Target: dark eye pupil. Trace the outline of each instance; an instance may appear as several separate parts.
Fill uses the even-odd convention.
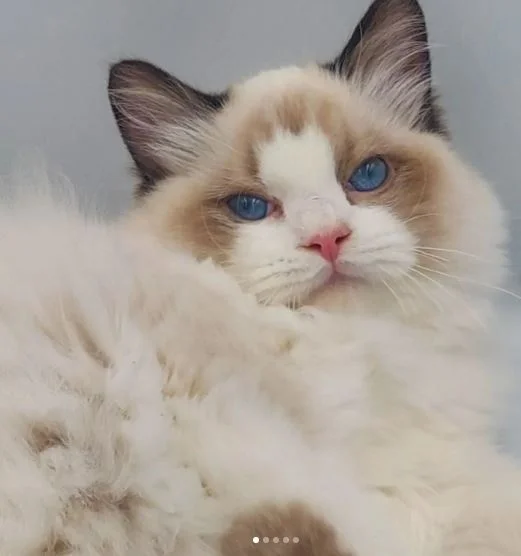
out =
[[[373,162],[369,162],[364,165],[362,172],[362,174],[365,174],[365,177],[370,180],[378,177],[377,174],[378,174],[376,164]]]
[[[241,198],[241,208],[244,210],[254,210],[257,199],[245,197],[243,195]]]

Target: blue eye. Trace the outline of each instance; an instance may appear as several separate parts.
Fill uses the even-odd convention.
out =
[[[365,161],[354,171],[349,180],[349,185],[355,190],[361,192],[369,192],[377,189],[383,185],[387,179],[389,173],[389,169],[387,163],[382,158],[374,157]]]
[[[239,194],[228,198],[227,203],[228,206],[233,213],[243,220],[254,221],[262,220],[268,216],[270,209],[270,203],[263,198],[247,194]]]

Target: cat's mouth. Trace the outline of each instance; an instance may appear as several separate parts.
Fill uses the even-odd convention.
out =
[[[265,289],[260,292],[250,291],[255,294],[257,298],[261,303],[268,304],[285,304],[293,308],[308,304],[318,297],[334,292],[350,291],[362,284],[367,283],[367,279],[349,268],[350,269],[346,269],[344,264],[341,270],[332,266],[323,265],[313,278],[306,281],[289,281],[281,287],[270,289]]]
[[[354,272],[346,272],[344,268],[342,271],[334,267],[332,267],[327,279],[326,279],[315,288],[315,292],[320,290],[335,289],[345,287],[351,287],[364,281],[362,277]]]
[[[349,273],[341,272],[336,269],[332,269],[327,278],[315,283],[314,287],[312,287],[305,299],[301,299],[302,304],[323,306],[324,302],[328,308],[334,308],[340,299],[344,300],[346,296],[351,298],[352,290],[363,283],[367,283],[365,279],[357,275]],[[332,307],[329,306],[333,303]]]
[[[350,280],[349,277],[341,273],[334,268],[330,276],[321,287],[324,288],[333,287],[337,286],[344,285]]]

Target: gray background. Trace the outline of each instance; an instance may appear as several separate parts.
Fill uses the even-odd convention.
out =
[[[51,166],[64,172],[72,182],[109,214],[119,214],[130,202],[132,186],[129,160],[112,119],[105,91],[108,64],[122,57],[135,56],[147,58],[198,86],[220,89],[233,80],[269,67],[328,58],[339,50],[369,3],[367,0],[0,0],[0,175],[11,172],[16,161],[40,151]],[[448,113],[456,147],[494,183],[510,213],[513,237],[512,250],[514,262],[521,260],[521,221],[518,212],[521,202],[520,174],[521,170],[521,59],[521,0],[423,0],[433,45],[434,70]],[[521,328],[521,306],[505,297],[504,329],[501,334],[507,353],[519,354],[518,332]],[[520,412],[511,417],[507,439],[521,455]],[[517,262],[512,265],[519,279]]]

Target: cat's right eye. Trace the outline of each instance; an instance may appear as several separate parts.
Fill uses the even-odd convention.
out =
[[[238,217],[243,220],[250,221],[259,221],[269,216],[273,209],[273,204],[265,199],[261,197],[249,194],[238,194],[232,196],[227,199],[227,205],[232,212]]]
[[[389,167],[386,161],[380,157],[372,157],[365,161],[355,169],[348,181],[349,186],[356,191],[361,192],[371,192],[383,186],[389,175]]]

